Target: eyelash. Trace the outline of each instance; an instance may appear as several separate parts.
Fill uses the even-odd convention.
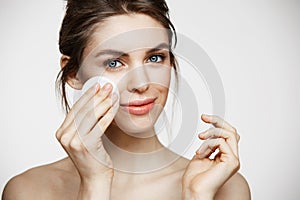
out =
[[[104,61],[103,66],[105,66],[106,70],[109,71],[117,71],[121,69],[120,67],[123,65],[122,62],[117,59],[106,59],[108,60]],[[117,62],[121,64],[118,64],[121,66],[114,67],[110,67],[109,64],[113,62]]]
[[[110,64],[114,62],[115,64],[117,62],[123,64],[117,59],[110,59],[106,61],[105,60],[104,64],[106,67],[111,68],[118,68],[119,66],[118,67],[114,66],[116,67],[109,66]]]
[[[157,62],[154,63],[161,63],[165,61],[166,56],[162,54],[155,54],[157,55],[153,55],[148,58],[148,60],[149,60],[154,57],[160,57],[161,60]]]
[[[120,68],[123,65],[122,62],[117,59],[109,59],[105,61],[104,64],[104,65],[108,70],[117,71],[119,67]],[[164,61],[166,57],[165,55],[159,54],[153,54],[155,55],[151,55],[147,60],[147,62],[151,62],[150,59],[154,57],[160,57],[160,61],[155,62],[154,60],[153,63],[159,63],[164,62]],[[113,62],[117,63],[115,62],[117,62],[121,64],[120,66],[110,67],[109,64]]]

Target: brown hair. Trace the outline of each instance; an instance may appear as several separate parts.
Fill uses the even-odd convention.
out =
[[[176,45],[177,38],[175,29],[169,17],[169,10],[165,0],[84,0],[86,1],[78,0],[67,0],[66,12],[61,27],[59,35],[59,49],[62,54],[70,57],[69,61],[60,71],[56,79],[57,87],[60,91],[62,98],[62,105],[67,113],[70,109],[66,96],[66,91],[65,86],[68,78],[75,77],[80,65],[82,61],[82,55],[90,37],[94,30],[96,24],[100,23],[106,18],[117,15],[135,13],[147,15],[157,20],[164,28],[169,29],[169,41],[171,46],[173,35],[175,40],[173,45]],[[174,67],[176,79],[177,79],[177,62],[170,48],[170,58],[171,63]]]

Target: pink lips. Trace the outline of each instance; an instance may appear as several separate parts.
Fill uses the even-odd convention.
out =
[[[150,98],[148,99],[140,100],[136,100],[132,101],[127,104],[121,104],[121,106],[127,110],[130,114],[138,115],[142,115],[146,114],[153,108],[155,99],[154,98]]]

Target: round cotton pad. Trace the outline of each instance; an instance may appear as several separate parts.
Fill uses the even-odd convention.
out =
[[[111,80],[105,77],[101,76],[96,76],[94,77],[93,77],[87,80],[83,86],[81,90],[81,95],[82,95],[90,88],[95,84],[98,82],[102,88],[106,83],[110,83],[113,87],[111,95],[112,94],[118,95],[117,96],[119,101],[119,92],[117,87],[115,83]]]

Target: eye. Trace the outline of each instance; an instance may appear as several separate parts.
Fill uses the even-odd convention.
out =
[[[148,62],[157,62],[155,63],[162,62],[164,60],[164,56],[160,55],[154,55],[150,57],[147,61]]]
[[[123,65],[122,64],[120,61],[116,60],[108,60],[105,64],[107,67],[112,68],[117,68]]]

